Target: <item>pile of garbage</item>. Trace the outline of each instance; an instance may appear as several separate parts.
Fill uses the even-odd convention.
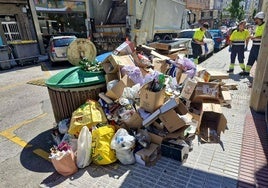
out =
[[[196,64],[179,50],[174,53],[158,50],[156,44],[153,48],[149,46],[141,46],[135,47],[130,41],[126,41],[100,63],[105,73],[107,92],[99,94],[99,101],[89,99],[74,112],[71,118],[60,121],[52,134],[56,145],[51,150],[50,157],[55,168],[59,173],[65,176],[75,173],[79,168],[83,168],[93,163],[99,165],[106,165],[118,161],[125,165],[137,163],[147,166],[154,165],[161,156],[168,157],[183,163],[186,159],[193,147],[192,142],[196,135],[202,143],[219,143],[221,134],[226,129],[227,121],[222,112],[222,106],[230,105],[231,97],[229,90],[231,86],[224,83],[221,79],[228,79],[228,74],[215,71],[209,71]]]

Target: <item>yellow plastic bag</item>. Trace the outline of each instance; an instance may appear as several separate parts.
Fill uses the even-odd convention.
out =
[[[88,100],[76,110],[72,113],[72,116],[68,133],[72,135],[78,136],[83,126],[87,126],[91,131],[92,126],[94,126],[100,123],[107,123],[107,119],[101,106],[97,101],[92,100]]]
[[[115,128],[111,125],[106,125],[92,130],[92,162],[99,165],[105,165],[110,164],[116,161],[117,159],[115,153],[115,151],[110,147],[111,141],[115,133]]]

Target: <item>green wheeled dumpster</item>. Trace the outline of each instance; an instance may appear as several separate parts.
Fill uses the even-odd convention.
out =
[[[56,123],[62,120],[67,118],[71,118],[72,113],[81,105],[84,104],[87,99],[98,100],[98,93],[106,91],[105,74],[103,71],[93,72],[86,71],[82,69],[78,66],[75,67],[72,67],[60,72],[53,76],[49,78],[46,82],[46,84],[51,102],[54,115]]]

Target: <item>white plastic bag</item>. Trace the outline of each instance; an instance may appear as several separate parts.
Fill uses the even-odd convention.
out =
[[[77,142],[77,149],[76,154],[77,160],[76,158],[76,163],[78,167],[79,168],[83,168],[87,166],[91,163],[91,153],[92,137],[91,133],[88,128],[87,126],[84,126],[79,134]]]
[[[111,148],[115,150],[117,159],[123,164],[126,165],[135,163],[135,159],[133,154],[133,150],[135,143],[135,137],[129,135],[126,129],[121,128],[117,130],[117,131],[112,139],[111,144]]]

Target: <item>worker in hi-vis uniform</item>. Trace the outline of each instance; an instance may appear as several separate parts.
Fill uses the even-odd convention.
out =
[[[206,32],[209,27],[209,25],[206,21],[205,23],[203,23],[202,27],[201,27],[195,31],[193,36],[191,44],[192,48],[193,57],[195,65],[196,64],[198,64],[198,60],[199,58],[202,54],[202,46],[200,45],[205,45],[205,49],[207,52],[207,47],[203,39],[204,39],[205,32]]]
[[[248,62],[245,68],[245,71],[240,72],[239,74],[243,76],[248,76],[253,65],[257,60],[261,43],[262,36],[264,32],[265,24],[264,20],[265,16],[264,12],[259,12],[255,15],[254,19],[256,26],[257,24],[254,36],[250,37],[253,43],[252,48],[251,48],[248,60]]]
[[[244,51],[247,50],[248,43],[250,35],[249,31],[246,29],[245,28],[246,23],[245,21],[241,21],[238,25],[237,29],[235,29],[232,33],[230,37],[230,43],[229,50],[231,53],[230,57],[231,61],[229,67],[228,73],[233,73],[234,69],[235,61],[237,55],[240,67],[243,71],[245,70],[244,57]]]

